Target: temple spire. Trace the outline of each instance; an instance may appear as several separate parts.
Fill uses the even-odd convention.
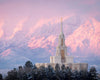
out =
[[[61,16],[61,33],[63,33],[63,20]]]

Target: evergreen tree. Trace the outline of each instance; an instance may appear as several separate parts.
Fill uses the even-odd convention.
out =
[[[17,72],[18,72],[18,76],[19,80],[23,80],[23,75],[24,71],[22,66],[19,66],[19,68]]]
[[[59,80],[60,78],[61,80],[61,76],[62,74],[61,73],[59,64],[56,64],[55,69],[56,78]]]
[[[25,67],[32,68],[33,66],[32,62],[31,61],[27,61],[25,64]]]
[[[64,71],[66,70],[64,63],[61,67],[61,70]]]
[[[13,68],[15,69],[8,72],[8,77],[7,75],[6,80],[18,80],[18,78],[16,68]]]
[[[2,74],[0,74],[0,80],[3,80]]]
[[[59,72],[60,71],[60,67],[59,64],[56,64],[55,69],[56,72]]]
[[[66,74],[65,79],[70,80],[72,79],[72,72],[70,68],[68,66],[66,69],[66,72],[65,76]]]
[[[46,71],[47,71],[48,79],[52,80],[54,73],[55,75],[54,70],[51,65],[48,65],[48,67]]]
[[[82,80],[88,80],[88,72],[86,71],[82,71],[82,69],[79,73],[79,78]]]
[[[66,68],[64,64],[61,66],[61,72],[60,70],[61,78],[61,79],[65,80],[66,78]]]
[[[26,73],[30,73],[32,71],[33,65],[31,61],[27,61],[25,64],[24,69]]]
[[[22,80],[28,80],[27,75],[24,71]]]
[[[89,73],[89,79],[92,80],[97,80],[97,72],[95,67],[91,67]]]
[[[8,74],[7,76],[4,80],[99,80],[99,78],[97,76],[97,72],[95,68],[96,67],[91,67],[89,72],[85,71],[82,71],[78,72],[77,70],[73,71],[68,67],[66,68],[64,64],[61,66],[61,70],[59,64],[56,64],[55,69],[53,69],[53,68],[50,64],[47,68],[43,66],[42,66],[38,68],[34,65],[33,66],[32,62],[28,61],[25,63],[25,68],[24,68],[21,66],[19,66],[19,69],[14,68],[13,70],[9,71],[8,70]],[[3,80],[2,78],[2,74],[0,74],[0,80]]]

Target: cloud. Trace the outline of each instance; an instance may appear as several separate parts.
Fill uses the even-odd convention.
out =
[[[0,24],[0,39],[3,35],[3,33],[4,33],[2,28],[4,24],[5,23],[1,21]]]

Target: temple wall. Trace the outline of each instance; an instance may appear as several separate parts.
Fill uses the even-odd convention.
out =
[[[73,58],[72,56],[67,56],[65,57],[67,65],[69,63],[74,63]]]
[[[61,63],[61,56],[50,56],[50,63]]]
[[[72,71],[77,70],[78,71],[82,71],[80,70],[85,71],[89,70],[88,69],[88,64],[86,63],[72,63],[68,64],[64,64],[66,68],[67,67],[68,67],[72,69]],[[35,64],[38,69],[40,66],[48,67],[48,65],[50,65],[55,69],[56,64],[54,63],[37,63]],[[61,69],[62,64],[59,64],[59,65]]]
[[[63,63],[61,61],[61,56],[50,56],[50,63],[61,63],[59,64]],[[73,61],[73,57],[71,56],[65,56],[65,62],[66,64],[71,63],[75,62]]]

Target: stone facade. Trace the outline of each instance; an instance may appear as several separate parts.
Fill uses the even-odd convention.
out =
[[[73,58],[72,56],[68,56],[67,52],[67,48],[65,44],[65,38],[63,32],[63,26],[61,21],[61,32],[59,36],[58,45],[56,49],[56,55],[54,56],[50,56],[50,63],[36,63],[37,68],[38,67],[42,66],[47,67],[49,65],[51,65],[54,69],[55,67],[56,66],[54,65],[59,64],[60,68],[63,63],[66,67],[70,67],[72,70],[76,70],[80,71],[81,70],[86,71],[88,68],[88,64],[86,63],[74,63]]]
[[[67,67],[68,67],[72,69],[73,72],[75,70],[80,71],[87,71],[88,69],[88,64],[86,63],[70,63],[68,64],[64,64],[66,68]],[[48,65],[51,65],[55,70],[56,63],[38,63],[34,64],[37,66],[38,69],[40,66],[48,67]],[[63,64],[58,63],[60,67],[60,69]]]
[[[62,64],[61,56],[50,56],[50,63],[57,63]],[[73,57],[71,56],[65,56],[65,60],[64,64],[73,63],[75,63],[73,61]]]

